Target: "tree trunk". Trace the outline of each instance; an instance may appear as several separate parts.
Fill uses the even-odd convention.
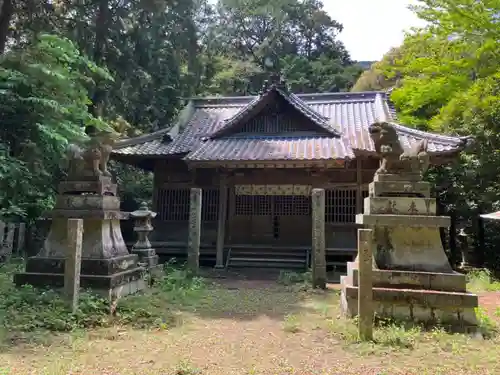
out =
[[[99,6],[95,21],[96,33],[96,37],[94,47],[94,53],[93,55],[94,61],[98,66],[103,67],[104,65],[104,58],[106,47],[106,42],[109,26],[109,0],[99,0],[98,3]],[[96,117],[101,117],[103,113],[104,102],[106,97],[106,92],[99,83],[97,83],[92,99],[92,103],[89,111]]]
[[[3,0],[2,3],[0,13],[0,54],[3,54],[5,52],[9,31],[10,22],[12,18],[14,11],[14,7],[13,0]]]

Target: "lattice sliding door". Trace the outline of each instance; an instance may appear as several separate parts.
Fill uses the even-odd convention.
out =
[[[176,188],[174,189],[160,189],[158,192],[158,218],[163,221],[180,222],[189,220],[190,188]]]
[[[357,192],[355,188],[347,189],[327,189],[325,192],[325,219],[327,223],[354,223],[356,214]],[[363,190],[362,195],[363,199],[368,196],[368,190]],[[360,202],[361,208],[364,202]]]
[[[181,222],[189,220],[190,192],[190,188],[177,188],[173,189],[160,189],[158,192],[158,216],[160,220],[165,221]],[[202,221],[207,222],[216,222],[218,219],[219,193],[219,189],[202,189]]]

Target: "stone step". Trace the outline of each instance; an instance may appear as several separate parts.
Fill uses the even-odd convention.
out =
[[[244,250],[231,250],[231,257],[237,257],[241,256],[244,257],[248,256],[253,257],[253,256],[267,258],[267,257],[272,258],[280,257],[283,258],[304,258],[305,260],[306,255],[306,251],[300,252],[280,252],[266,251]]]
[[[298,269],[305,270],[305,262],[301,263],[287,262],[289,261],[281,262],[269,262],[266,260],[265,262],[259,261],[238,261],[230,260],[229,264],[229,268],[258,268],[281,269]]]
[[[305,264],[306,262],[305,257],[304,259],[286,258],[265,258],[243,257],[235,257],[231,256],[230,261],[233,262],[266,262],[277,263],[281,262],[284,263],[301,263]]]

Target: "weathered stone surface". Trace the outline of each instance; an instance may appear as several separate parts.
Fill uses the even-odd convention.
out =
[[[449,227],[451,221],[450,217],[442,216],[412,215],[410,215],[374,214],[366,215],[368,214],[356,214],[356,223],[371,226],[389,226],[424,227],[430,228]]]
[[[430,183],[421,181],[417,182],[403,181],[377,181],[369,184],[369,197],[392,196],[396,195],[401,196],[417,196],[429,198],[431,188]]]
[[[421,215],[425,216],[436,215],[436,203],[435,199],[429,198],[399,197],[369,197],[364,199],[364,215],[375,215],[379,214],[390,215]]]
[[[374,234],[374,239],[375,247],[374,258],[376,266],[380,269],[451,273],[452,269],[443,249],[438,228],[424,227],[409,227],[399,226],[397,227],[375,227]]]
[[[466,292],[466,277],[453,271],[443,248],[439,231],[439,227],[449,227],[450,217],[436,217],[436,204],[434,199],[430,199],[430,184],[426,182],[416,182],[415,178],[405,173],[394,172],[390,174],[386,173],[378,173],[370,186],[369,197],[364,200],[364,214],[356,215],[356,223],[365,225],[374,230],[373,260],[376,268],[372,272],[374,309],[379,317],[412,320],[428,324],[449,324],[455,328],[473,330],[478,327],[474,309],[478,303],[478,296]],[[356,316],[361,310],[358,305],[361,301],[358,278],[361,274],[358,256],[357,261],[348,263],[348,274],[342,277],[341,308],[343,313],[349,316]]]
[[[147,269],[149,270],[157,266],[159,258],[156,254],[155,250],[152,248],[148,236],[154,228],[151,223],[151,220],[156,217],[156,213],[149,210],[146,204],[144,202],[138,210],[130,213],[130,216],[135,219],[134,232],[137,232],[137,241],[133,246],[131,252],[138,255],[140,263],[144,264]]]
[[[312,207],[312,282],[314,288],[326,288],[326,260],[325,237],[325,193],[324,189],[312,189],[312,202],[311,200]]]
[[[373,297],[376,301],[388,304],[406,304],[410,303],[424,307],[445,308],[473,308],[478,306],[478,296],[470,293],[446,292],[429,290],[380,288],[373,288]],[[358,287],[346,286],[346,295],[350,298],[357,298],[358,294]]]
[[[90,288],[94,291],[102,294],[106,296],[115,297],[118,290],[121,296],[126,295],[125,292],[132,290],[137,291],[145,288],[145,283],[143,282],[145,269],[141,267],[137,267],[110,275],[94,275],[80,274],[80,286],[85,289]],[[27,284],[39,287],[45,287],[62,288],[64,285],[64,273],[37,273],[25,272],[14,275],[14,280],[17,285],[23,285]],[[133,286],[128,284],[134,284]],[[140,287],[142,289],[136,289]]]
[[[117,134],[107,131],[100,131],[95,127],[91,125],[86,127],[85,131],[89,138],[81,147],[75,144],[70,144],[66,150],[66,154],[68,170],[68,180],[76,180],[87,177],[111,176],[107,166],[114,142],[116,138]]]
[[[373,316],[374,318],[372,283],[372,270],[373,266],[372,261],[372,230],[368,229],[358,229],[358,256],[357,258],[359,267],[358,280],[358,308],[359,316],[358,327],[360,340],[373,340]]]
[[[413,144],[408,148],[404,148],[400,140],[395,128],[392,124],[385,122],[377,122],[369,126],[370,136],[374,144],[375,150],[381,160],[380,166],[375,175],[394,174],[418,174],[420,178],[423,173],[429,168],[430,156],[427,151],[428,145],[427,139],[423,139]]]
[[[44,215],[47,218],[57,219],[58,218],[74,218],[91,219],[114,220],[125,220],[129,218],[129,213],[116,210],[84,210],[70,209],[55,209],[50,212]]]
[[[113,298],[144,288],[144,268],[138,266],[138,255],[130,255],[123,239],[119,220],[128,218],[129,214],[119,211],[119,199],[115,197],[116,187],[106,169],[106,155],[103,159],[93,159],[92,171],[95,175],[90,174],[82,176],[74,170],[76,181],[65,181],[60,184],[60,192],[65,193],[57,198],[57,208],[47,216],[52,217],[51,227],[42,248],[36,256],[28,259],[25,272],[15,275],[14,281],[17,285],[30,284],[37,286],[63,287],[66,252],[68,248],[68,219],[83,219],[82,257],[80,282],[82,287],[95,289],[94,291]],[[80,161],[75,161],[74,168],[81,167]]]
[[[384,270],[374,269],[372,274],[374,287],[408,289],[420,289],[437,290],[455,292],[466,292],[466,279],[465,275],[456,272],[452,273],[439,273],[427,272],[405,271]],[[348,275],[352,275],[350,279],[353,281],[353,286],[358,286],[358,271],[356,263],[350,262],[348,265]]]
[[[202,198],[202,190],[198,188],[192,188],[190,196],[190,212],[189,221],[188,244],[188,249],[187,263],[190,270],[196,273],[199,269],[199,257],[200,251],[201,229],[201,220]]]
[[[374,288],[373,293],[375,314],[379,317],[384,318],[392,318],[404,320],[411,320],[419,323],[430,324],[439,324],[449,325],[455,328],[474,331],[477,327],[477,320],[475,314],[474,309],[478,304],[477,296],[469,293],[459,293],[428,291],[423,290]],[[341,295],[341,308],[344,314],[350,317],[358,316],[358,294],[357,287],[347,286],[343,276],[342,282],[345,286]]]
[[[65,195],[70,194],[93,193],[102,196],[117,196],[117,185],[113,183],[111,177],[101,177],[87,180],[71,181],[64,181],[59,184],[58,189],[59,194]]]
[[[82,258],[110,258],[129,254],[121,232],[120,224],[118,220],[85,219],[84,222],[84,229]],[[66,246],[67,248],[67,219],[63,218],[54,218],[52,222],[52,226],[43,248],[38,255],[42,257],[64,257]]]
[[[81,259],[82,255],[83,223],[83,219],[68,219],[68,226],[67,241],[68,245],[66,254],[64,276],[64,291],[66,296],[69,300],[72,311],[75,312],[78,307],[80,283]]]
[[[56,199],[55,209],[74,210],[107,210],[120,211],[120,198],[113,196],[82,195],[59,195]]]
[[[421,181],[421,174],[419,173],[401,173],[397,174],[375,174],[373,180],[375,182],[416,182]]]
[[[127,254],[127,255],[104,259],[94,258],[95,259],[82,258],[81,265],[81,274],[88,275],[108,275],[122,272],[126,270],[137,268],[138,258],[137,254]],[[26,266],[26,272],[33,273],[50,273],[63,274],[65,266],[65,257],[47,257],[35,256],[28,259]]]

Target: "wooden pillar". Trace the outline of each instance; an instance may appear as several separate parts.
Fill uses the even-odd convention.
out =
[[[223,256],[224,258],[224,248],[226,220],[227,214],[228,192],[226,176],[221,176],[219,191],[218,221],[217,233],[216,248],[216,268],[224,268]]]
[[[373,339],[373,314],[374,316],[373,300],[372,269],[373,271],[372,250],[372,229],[358,229],[358,315],[358,326],[360,339],[365,341]]]
[[[67,251],[65,259],[64,284],[64,292],[69,301],[72,312],[76,311],[78,307],[80,282],[83,235],[83,219],[68,219],[67,244]]]
[[[356,212],[357,214],[362,213],[363,213],[363,202],[362,185],[363,181],[362,180],[362,163],[361,159],[358,158],[356,161]]]
[[[326,267],[325,222],[325,189],[313,189],[311,202],[312,204],[312,278],[313,288],[319,288],[326,289]]]
[[[190,199],[190,205],[189,224],[188,235],[187,264],[189,269],[193,272],[198,272],[199,268],[200,241],[201,239],[201,220],[202,198],[202,190],[199,188],[191,188]]]

